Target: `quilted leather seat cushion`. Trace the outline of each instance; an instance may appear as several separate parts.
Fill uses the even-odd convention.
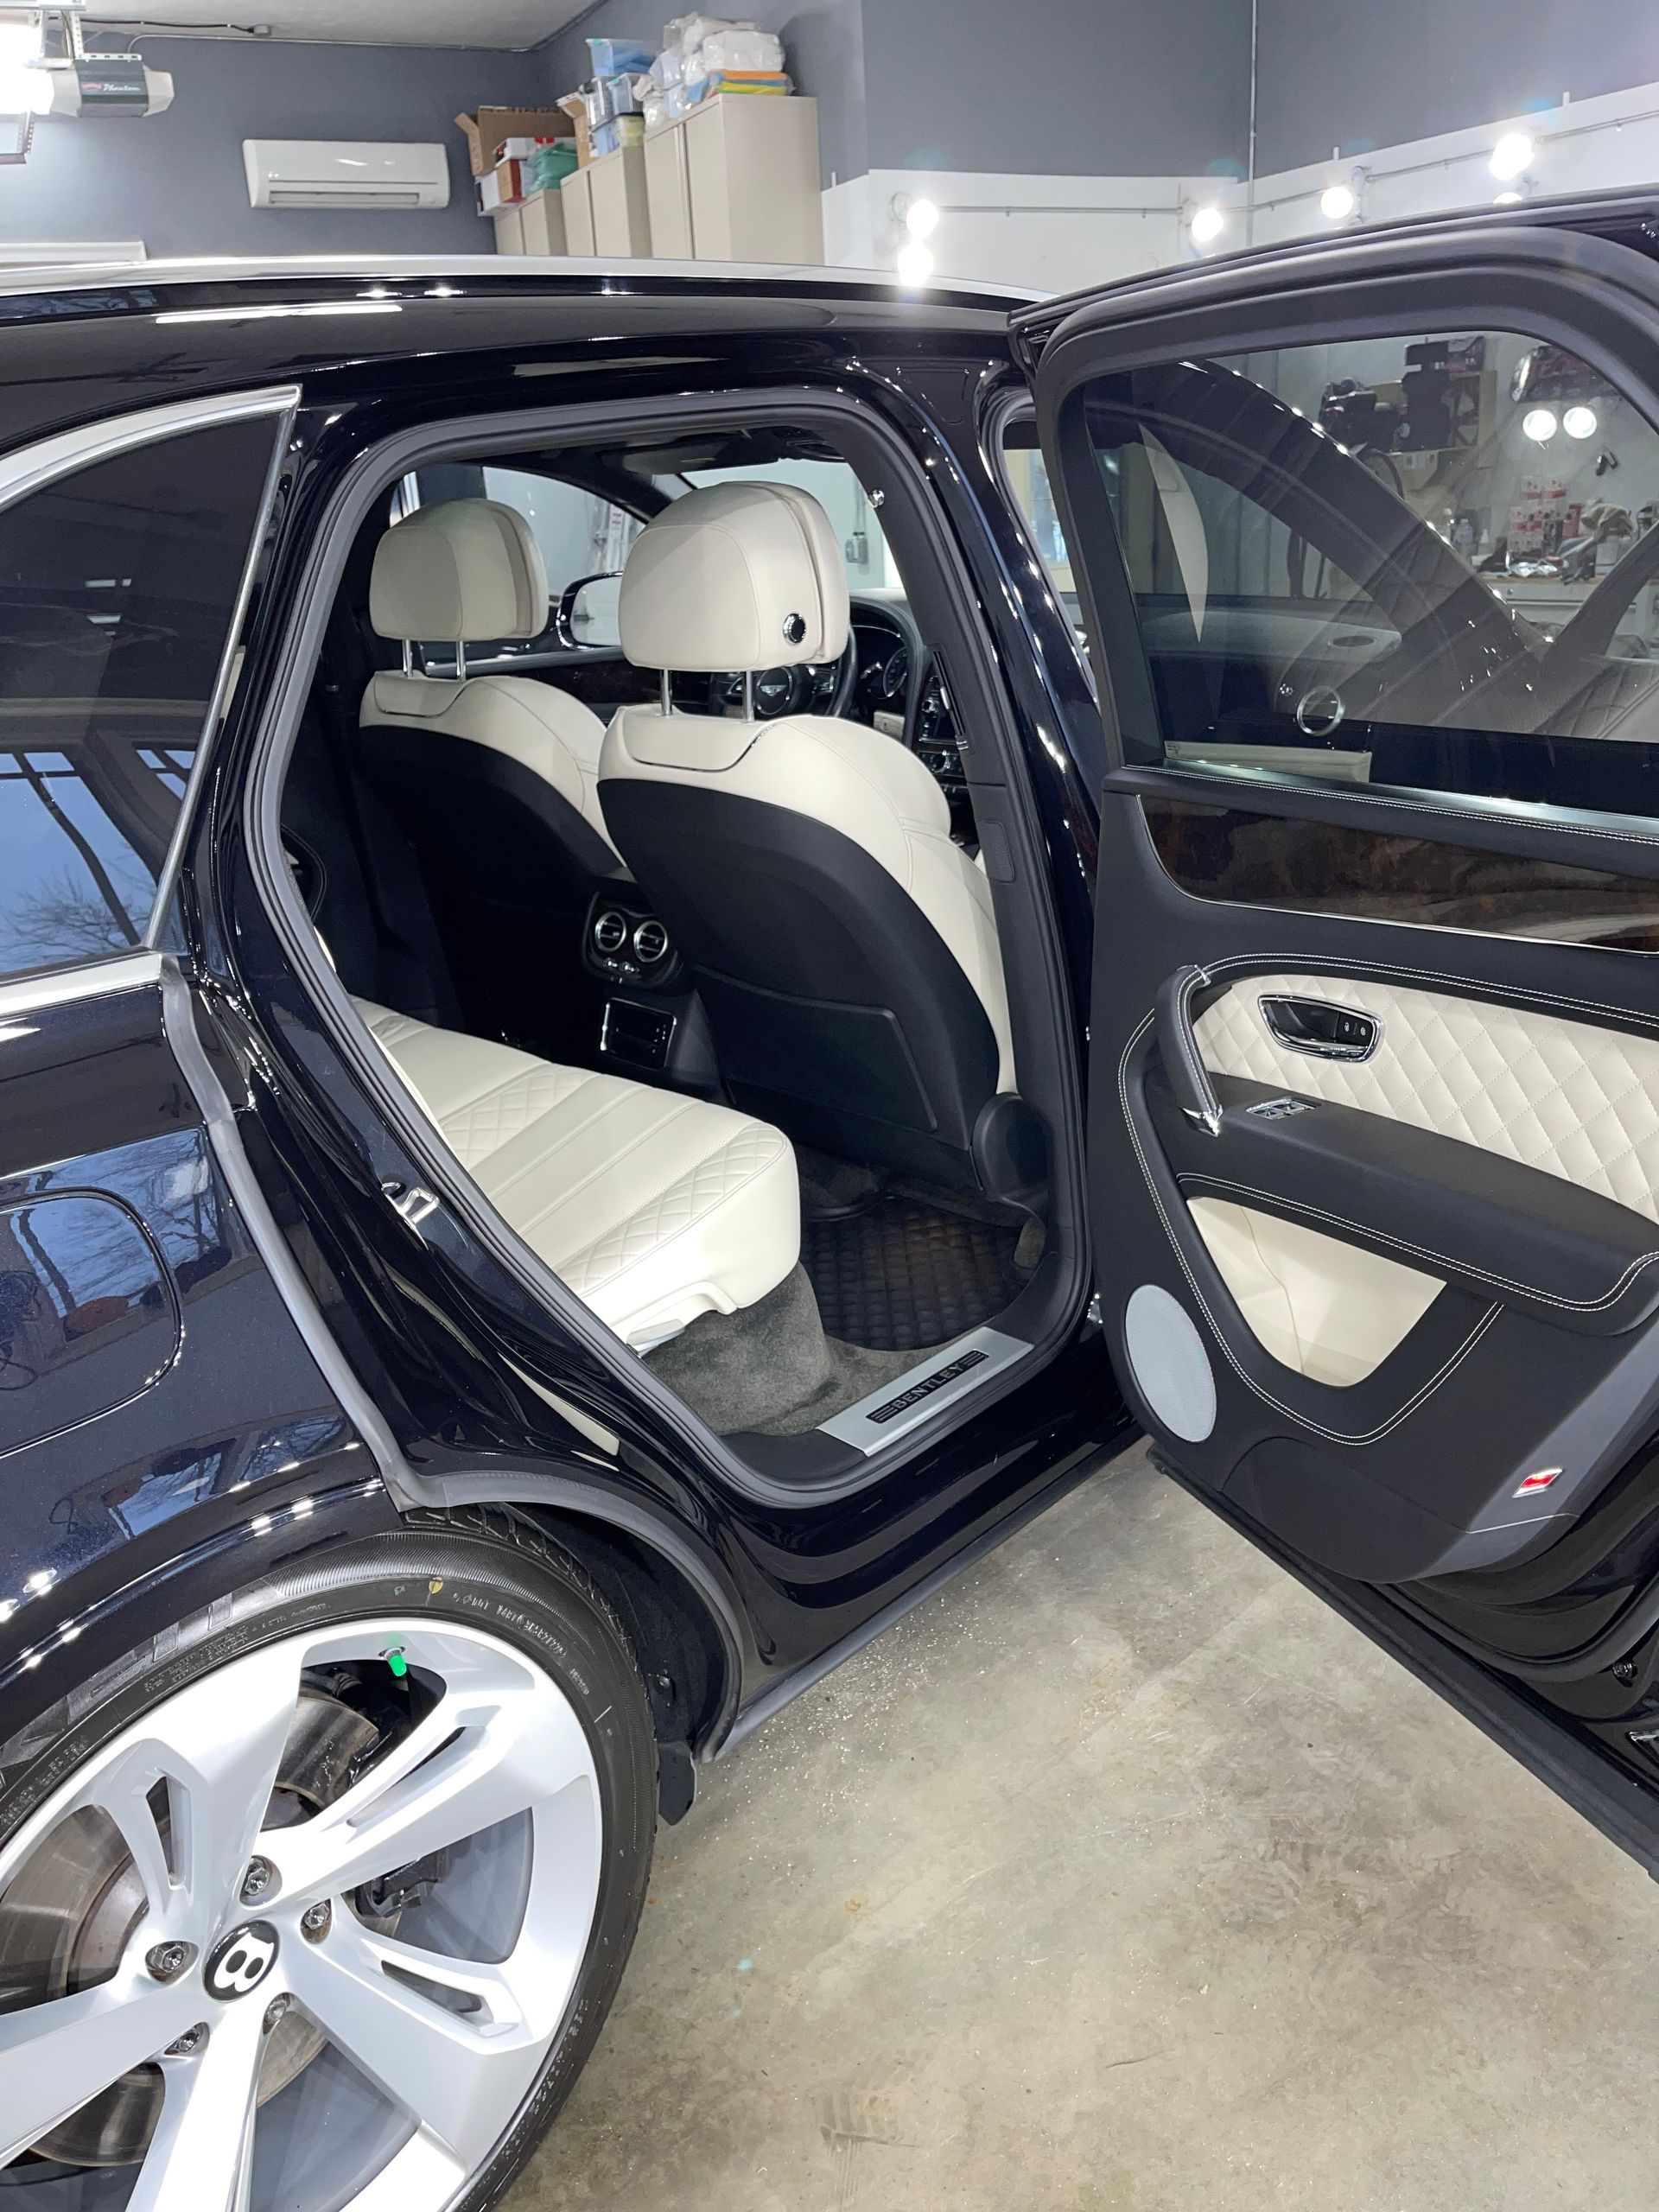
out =
[[[1659,1220],[1659,1040],[1529,1009],[1346,976],[1288,975],[1256,976],[1232,986],[1198,1020],[1194,1033],[1205,1065],[1214,1071],[1391,1117],[1521,1161]],[[1373,1057],[1359,1064],[1325,1059],[1282,1046],[1267,1028],[1258,1005],[1262,995],[1325,1000],[1372,1014],[1382,1026]]]
[[[788,1276],[799,1257],[800,1217],[797,1170],[790,1141],[776,1128],[723,1107],[592,1071],[558,1066],[501,1044],[436,1028],[360,1000],[356,1007],[377,1041],[480,1189],[550,1269],[629,1344],[642,1347],[676,1333],[700,1314],[751,1306]]]

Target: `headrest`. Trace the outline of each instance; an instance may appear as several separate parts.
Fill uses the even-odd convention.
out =
[[[840,546],[826,513],[811,494],[789,484],[746,481],[700,487],[676,500],[645,527],[628,554],[620,594],[620,638],[625,655],[639,667],[691,672],[747,671],[837,659],[849,639],[849,591]]]
[[[511,506],[484,499],[464,499],[419,508],[388,530],[376,549],[371,580],[370,620],[377,633],[387,639],[458,642],[535,638],[546,631],[550,616],[548,582],[543,556],[525,518]]]

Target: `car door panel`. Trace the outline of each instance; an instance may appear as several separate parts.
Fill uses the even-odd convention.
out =
[[[1446,1617],[1546,1556],[1628,1481],[1659,1420],[1659,1010],[1647,948],[1659,942],[1658,757],[1642,663],[1561,662],[1452,550],[1424,486],[1507,484],[1499,448],[1389,464],[1391,487],[1313,423],[1319,396],[1295,391],[1298,346],[1314,359],[1342,334],[1420,333],[1448,262],[1444,237],[1191,273],[1024,318],[1040,423],[1119,761],[1104,782],[1091,1035],[1090,1171],[1103,1314],[1123,1384],[1181,1478],[1318,1574],[1449,1594]],[[1598,243],[1579,278],[1561,283],[1559,244],[1512,234],[1469,248],[1459,330],[1497,310],[1577,351],[1612,407],[1646,484],[1651,344],[1625,317],[1638,297],[1659,308],[1652,265]],[[1474,348],[1488,420],[1515,347],[1502,331]],[[1187,486],[1179,518],[1158,512],[1172,467]],[[1202,559],[1191,544],[1195,502],[1209,538]],[[1414,305],[1402,286],[1414,260],[1425,289]],[[1519,532],[1520,505],[1490,512]]]
[[[1176,1439],[1182,1467],[1240,1501],[1326,1567],[1382,1583],[1497,1564],[1547,1541],[1613,1476],[1651,1406],[1654,1221],[1641,1147],[1608,1132],[1645,1113],[1644,1073],[1659,1074],[1659,1025],[1643,1010],[1653,986],[1645,960],[1577,948],[1201,902],[1184,895],[1158,864],[1137,795],[1108,791],[1103,815],[1103,880],[1134,888],[1136,928],[1102,937],[1097,957],[1090,1173],[1103,1236],[1098,1273],[1120,1314],[1143,1280],[1195,1305],[1213,1340],[1217,1414],[1206,1439]],[[1351,1382],[1338,1385],[1274,1357],[1234,1295],[1246,1279],[1205,1234],[1205,1200],[1297,1224],[1329,1237],[1342,1256],[1300,1251],[1304,1305],[1335,1310],[1325,1341],[1347,1344]],[[1357,1065],[1287,1052],[1260,1023],[1260,998],[1321,995],[1381,1015],[1377,1055]],[[1196,1052],[1221,1110],[1215,1136],[1183,1107],[1157,1032],[1160,994],[1190,976]],[[1515,1080],[1518,1106],[1505,1118],[1486,1086],[1457,1114],[1432,1105],[1515,1036],[1554,1051],[1566,1083],[1551,1089],[1542,1058]],[[1424,1305],[1418,1287],[1353,1265],[1355,1249],[1378,1255],[1443,1287]],[[1354,1327],[1344,1328],[1343,1300],[1363,1304],[1376,1361],[1357,1374]],[[1282,1097],[1309,1101],[1308,1112],[1267,1121],[1249,1109]],[[1405,1040],[1402,1010],[1426,1002],[1419,1052]],[[1517,1499],[1527,1477],[1560,1462],[1568,1471]],[[1119,1333],[1126,1382],[1137,1381]],[[1435,948],[1456,966],[1429,969]]]

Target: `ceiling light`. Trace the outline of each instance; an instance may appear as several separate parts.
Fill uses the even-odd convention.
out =
[[[1558,429],[1557,416],[1551,408],[1541,406],[1529,409],[1522,417],[1522,429],[1526,437],[1535,442],[1543,443],[1553,438]]]
[[[904,216],[905,227],[912,239],[919,242],[927,239],[938,227],[940,219],[940,211],[936,203],[925,197],[910,200]]]
[[[1561,417],[1561,427],[1569,437],[1580,441],[1588,440],[1596,435],[1599,426],[1599,419],[1595,410],[1587,404],[1579,404],[1566,407]]]
[[[1333,223],[1345,222],[1354,215],[1357,208],[1357,197],[1351,186],[1343,182],[1336,182],[1326,187],[1320,194],[1319,201],[1319,212],[1325,219]]]
[[[43,52],[43,18],[37,13],[17,14],[9,11],[0,17],[0,65],[24,64],[40,60]]]
[[[901,283],[912,288],[925,285],[934,270],[934,257],[929,249],[918,240],[912,238],[899,248],[896,261],[897,274]]]
[[[1225,228],[1227,219],[1223,208],[1212,203],[1207,203],[1198,207],[1192,214],[1190,222],[1190,234],[1194,243],[1201,247],[1210,245],[1217,240]]]
[[[49,111],[52,103],[52,79],[46,69],[18,61],[0,49],[0,115],[15,116],[42,115]]]
[[[1535,143],[1530,134],[1522,130],[1504,132],[1497,141],[1490,160],[1491,173],[1497,178],[1506,182],[1520,178],[1529,167],[1535,154]]]

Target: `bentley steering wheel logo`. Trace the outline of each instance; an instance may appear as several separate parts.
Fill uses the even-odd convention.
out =
[[[278,1932],[270,1923],[260,1920],[245,1923],[221,1939],[210,1955],[204,1974],[205,1986],[213,1996],[226,2001],[250,1993],[265,1979],[275,1961],[278,1948]]]

